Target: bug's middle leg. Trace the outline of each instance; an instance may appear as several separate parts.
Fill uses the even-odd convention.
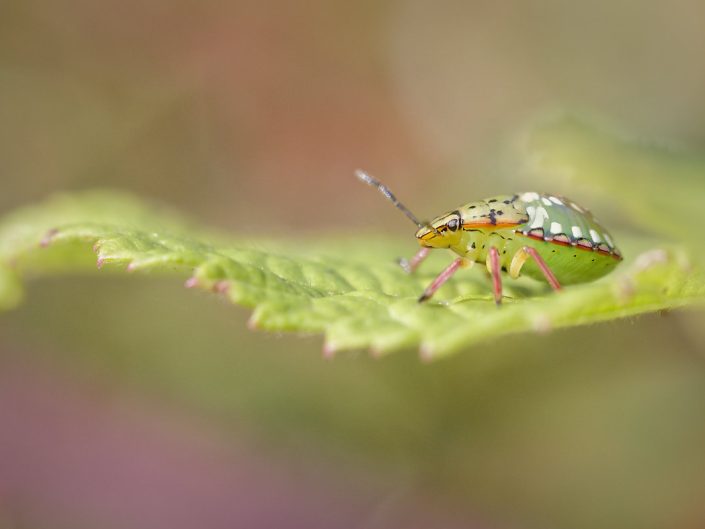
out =
[[[496,305],[500,305],[502,300],[501,264],[499,251],[496,247],[492,246],[489,249],[487,257],[487,267],[492,277],[493,287],[493,292]]]

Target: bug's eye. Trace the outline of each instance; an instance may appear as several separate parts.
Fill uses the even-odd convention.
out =
[[[454,218],[447,222],[447,228],[451,231],[455,231],[458,229],[459,225],[459,220],[458,218]]]

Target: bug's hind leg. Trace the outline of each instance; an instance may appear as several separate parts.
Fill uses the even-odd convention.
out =
[[[493,292],[496,305],[500,305],[502,301],[502,291],[501,272],[500,257],[499,250],[493,246],[489,248],[488,256],[488,260],[487,262],[488,268],[492,277],[493,287]]]
[[[510,277],[515,278],[519,276],[522,267],[529,258],[533,258],[543,273],[546,279],[553,289],[557,291],[561,290],[561,286],[559,282],[548,265],[535,248],[528,246],[526,246],[517,252],[512,261],[509,269]]]
[[[406,272],[410,274],[414,272],[418,267],[426,258],[429,254],[431,249],[423,247],[417,252],[412,259],[408,260],[404,258],[399,258],[398,263],[402,268]]]
[[[525,249],[530,256],[534,259],[546,278],[549,283],[555,291],[561,290],[561,286],[557,279],[550,268],[535,248],[531,247],[525,247]]]
[[[471,266],[474,263],[465,259],[466,258],[459,257],[454,260],[446,269],[442,271],[430,285],[426,288],[424,292],[418,300],[420,303],[426,301],[432,297],[437,290],[455,274],[459,268]]]

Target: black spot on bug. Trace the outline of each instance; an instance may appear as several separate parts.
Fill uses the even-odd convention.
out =
[[[501,210],[500,210],[496,212],[498,216],[499,215],[503,215],[505,213]]]
[[[491,199],[486,202],[488,203],[492,203],[497,202],[497,199]]]
[[[510,200],[504,200],[503,203],[508,205],[512,203],[512,201]]]
[[[497,223],[496,217],[497,211],[496,213],[495,209],[491,209],[488,216],[492,225],[496,225]]]
[[[572,257],[577,258],[577,254],[573,254],[575,255]]]
[[[476,249],[476,243],[474,242],[472,242],[471,247],[472,249]]]
[[[474,205],[471,206],[470,205],[468,209],[474,209],[477,207]]]

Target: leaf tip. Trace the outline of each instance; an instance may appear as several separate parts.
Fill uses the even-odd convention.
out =
[[[331,342],[325,342],[323,348],[322,353],[323,351],[323,358],[328,359],[332,359],[335,355],[337,351],[337,347]]]
[[[259,323],[257,319],[255,314],[253,314],[248,320],[246,326],[247,324],[247,328],[251,331],[255,331],[259,330]]]
[[[634,273],[638,273],[643,272],[659,264],[667,264],[669,260],[669,256],[667,251],[663,249],[657,248],[641,253],[636,259],[632,269]]]
[[[669,254],[666,250],[657,248],[644,252],[637,256],[634,263],[628,273],[617,280],[614,285],[614,293],[617,300],[623,304],[628,304],[636,294],[637,290],[637,284],[636,279],[638,275],[647,271],[655,266],[667,264],[670,258]]]
[[[376,360],[380,359],[384,354],[384,351],[379,347],[378,347],[372,346],[374,347],[370,347],[369,352],[370,357]]]
[[[230,285],[228,281],[224,280],[220,280],[220,281],[215,282],[212,287],[212,289],[214,293],[223,294],[227,293],[229,289]]]
[[[419,355],[420,359],[424,362],[430,362],[434,359],[435,355],[435,351],[432,346],[428,343],[422,343],[419,348]]]
[[[54,237],[59,233],[59,229],[53,228],[48,230],[45,234],[40,241],[39,245],[41,248],[45,248],[49,246],[53,241]]]
[[[199,286],[199,281],[197,277],[193,276],[189,278],[184,282],[184,287],[187,288],[194,288],[198,286]]]
[[[551,319],[546,313],[540,313],[535,315],[532,322],[532,327],[534,331],[539,334],[546,334],[550,333],[553,329],[553,323]]]

